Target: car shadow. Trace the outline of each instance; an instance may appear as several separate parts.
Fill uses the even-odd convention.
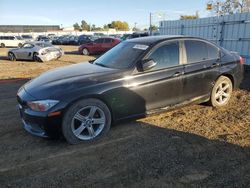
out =
[[[244,65],[244,71],[245,69],[244,74],[244,78],[240,86],[240,89],[246,90],[250,92],[250,65]]]
[[[9,60],[7,56],[0,56],[0,60]]]

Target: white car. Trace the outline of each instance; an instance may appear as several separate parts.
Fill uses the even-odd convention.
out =
[[[21,38],[22,37],[16,36],[0,36],[0,47],[4,48],[5,47],[21,47],[25,42],[26,41]]]
[[[22,46],[18,48],[14,49],[10,49],[8,52],[8,56],[9,60],[13,61],[18,60],[31,60],[40,62],[51,61],[49,60],[59,59],[64,53],[62,49],[58,47],[53,46],[52,44],[38,41],[39,42],[27,42]]]

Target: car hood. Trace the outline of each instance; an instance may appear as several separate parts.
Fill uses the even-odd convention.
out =
[[[26,84],[25,83],[24,89],[32,96],[37,99],[42,99],[51,98],[49,99],[57,98],[65,93],[70,92],[92,86],[95,84],[101,83],[109,80],[120,75],[122,70],[107,68],[96,65],[86,62],[83,63],[80,63],[48,71],[33,79]]]

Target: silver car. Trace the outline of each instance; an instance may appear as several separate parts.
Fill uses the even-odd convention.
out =
[[[41,62],[49,61],[55,59],[59,59],[64,53],[62,49],[58,47],[56,47],[49,43],[41,42],[26,42],[19,48],[12,49],[8,51],[8,56],[9,60],[13,61],[18,60],[31,60]]]

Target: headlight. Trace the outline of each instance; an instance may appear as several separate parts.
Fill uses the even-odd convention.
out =
[[[43,112],[48,110],[57,104],[60,101],[54,100],[42,100],[40,101],[33,101],[27,102],[27,104],[32,110],[37,111]]]

